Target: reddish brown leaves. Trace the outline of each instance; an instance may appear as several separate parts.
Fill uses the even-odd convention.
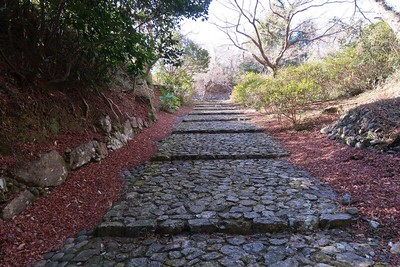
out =
[[[149,128],[145,128],[125,147],[110,153],[108,158],[101,162],[90,164],[70,173],[67,180],[48,195],[40,198],[19,216],[10,222],[0,221],[0,244],[1,248],[0,261],[2,266],[23,266],[31,263],[41,258],[41,254],[60,246],[67,237],[72,236],[81,230],[93,228],[99,221],[113,202],[119,198],[122,182],[118,177],[121,170],[125,168],[131,168],[149,160],[156,150],[155,142],[164,138],[171,132],[173,124],[176,123],[177,116],[181,116],[189,112],[192,108],[183,108],[174,114],[159,112],[158,121]],[[64,137],[61,142],[66,145],[69,139]]]
[[[301,168],[306,170],[319,179],[326,182],[337,191],[339,198],[346,192],[350,193],[353,201],[352,205],[358,208],[363,216],[378,221],[382,228],[377,232],[372,232],[366,224],[359,224],[357,230],[362,233],[369,230],[373,236],[380,236],[387,240],[383,243],[387,244],[389,239],[400,240],[400,158],[392,155],[370,151],[365,149],[356,149],[326,138],[319,130],[323,127],[323,123],[328,123],[330,118],[318,118],[314,123],[313,129],[309,131],[296,131],[279,124],[277,120],[267,120],[263,115],[253,114],[253,121],[265,127],[267,131],[291,153],[290,161]],[[393,258],[392,263],[400,264],[399,259]],[[330,117],[331,122],[335,117]]]

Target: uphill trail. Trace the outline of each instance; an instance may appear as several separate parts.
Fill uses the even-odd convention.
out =
[[[234,105],[223,102],[198,102],[192,112],[176,125],[173,134],[158,144],[158,151],[151,161],[121,174],[125,183],[123,197],[115,203],[95,229],[83,232],[66,240],[64,247],[44,255],[44,259],[34,266],[212,266],[374,266],[374,250],[368,244],[359,242],[347,227],[355,221],[351,208],[344,214],[335,200],[335,192],[324,184],[286,161],[287,152],[260,128],[250,123],[248,118]]]

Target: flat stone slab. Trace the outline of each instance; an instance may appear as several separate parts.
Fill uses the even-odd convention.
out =
[[[177,125],[173,129],[173,133],[247,133],[263,132],[263,129],[259,127],[249,123],[244,122],[222,121],[206,121],[204,122],[183,122]]]
[[[275,158],[289,155],[282,147],[278,145],[265,133],[231,133],[229,134],[174,134],[170,136],[158,145],[158,151],[152,160],[174,160],[197,159],[238,159]]]
[[[222,110],[193,110],[193,111],[188,114],[190,115],[226,115],[239,114],[243,114],[243,112],[238,110],[220,109]]]
[[[239,114],[235,114],[231,115],[188,115],[183,118],[183,122],[192,122],[211,121],[243,121],[250,120],[250,118]]]
[[[339,230],[329,230],[305,235],[289,233],[261,234],[248,236],[240,235],[234,236],[223,234],[203,234],[167,236],[149,236],[142,238],[103,238],[83,235],[68,239],[62,249],[44,254],[44,260],[36,263],[34,267],[55,266],[136,266],[140,267],[161,266],[286,266],[379,266],[371,259],[376,253],[368,244],[355,241],[350,234]]]
[[[108,212],[98,226],[96,232],[98,236],[108,236],[112,235],[130,237],[142,236],[151,233],[173,234],[189,231],[193,233],[212,233],[219,232],[235,234],[244,234],[291,231],[299,232],[312,230],[319,227],[319,217],[323,214],[335,214],[338,210],[334,200],[335,194],[330,190],[323,187],[305,173],[296,169],[285,161],[259,159],[261,160],[208,160],[161,162],[152,162],[124,174],[126,180],[125,195]]]
[[[213,101],[196,101],[194,102],[195,106],[202,106],[219,105],[236,105],[235,103],[231,103],[224,100],[217,100]]]
[[[238,108],[237,106],[219,105],[213,105],[209,106],[196,106],[192,109],[194,110],[197,111],[206,110],[204,111],[211,110],[238,110]]]

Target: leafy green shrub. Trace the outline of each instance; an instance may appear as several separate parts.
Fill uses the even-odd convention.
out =
[[[260,99],[261,89],[261,85],[264,81],[265,77],[260,74],[255,73],[251,72],[243,76],[239,83],[234,88],[231,96],[234,101],[247,106],[252,106],[258,108],[262,107],[264,102]]]
[[[161,90],[160,103],[160,107],[162,110],[167,111],[173,112],[174,111],[180,107],[180,99],[175,95],[173,93],[166,90]]]
[[[321,62],[313,62],[305,63],[299,66],[289,66],[280,69],[275,78],[261,74],[247,73],[233,89],[232,99],[239,103],[257,108],[263,108],[276,114],[287,118],[295,125],[301,122],[301,115],[306,110],[309,103],[316,100],[323,100],[358,94],[375,86],[378,81],[383,80],[391,74],[400,63],[400,45],[394,33],[386,23],[380,22],[366,28],[358,42],[350,45],[331,55]]]
[[[373,89],[377,83],[384,80],[395,70],[399,63],[400,57],[400,44],[391,28],[384,22],[378,22],[367,27],[362,33],[360,40],[356,43],[342,49],[336,53],[327,57],[322,63],[326,72],[327,78],[324,84],[328,91],[331,97],[356,95],[367,90]]]
[[[248,106],[252,106],[258,109],[263,108],[278,115],[279,117],[283,116],[287,118],[294,124],[298,124],[301,120],[301,115],[311,101],[319,98],[322,93],[321,87],[314,80],[314,76],[318,76],[318,65],[305,64],[299,67],[287,67],[282,69],[275,78],[261,74],[249,73],[245,75],[240,83],[234,87],[232,97],[234,101]]]
[[[157,76],[157,80],[167,88],[175,95],[179,98],[181,104],[189,104],[194,94],[194,90],[192,86],[193,82],[193,77],[187,72],[183,69],[179,67],[173,69],[173,71],[163,71],[159,72]]]
[[[295,125],[301,122],[301,116],[307,108],[309,103],[317,99],[321,92],[321,88],[315,81],[311,72],[308,72],[311,66],[305,64],[304,67],[288,67],[282,70],[275,79],[270,78],[265,81],[269,82],[262,85],[267,88],[264,97],[265,103],[279,116],[283,116],[290,120]]]

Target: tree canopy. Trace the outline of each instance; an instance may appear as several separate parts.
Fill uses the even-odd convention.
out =
[[[155,60],[162,58],[172,61],[178,59],[180,55],[179,51],[173,48],[176,42],[172,33],[182,18],[206,19],[208,14],[208,6],[212,0],[180,0],[176,1],[168,0],[164,1],[146,0],[102,0],[93,1],[69,0],[18,0],[2,0],[0,4],[0,50],[2,58],[16,75],[22,80],[32,82],[43,79],[47,82],[62,82],[69,78],[76,79],[95,79],[104,75],[110,67],[127,62],[132,73],[137,74],[145,72],[147,66],[153,64]]]

